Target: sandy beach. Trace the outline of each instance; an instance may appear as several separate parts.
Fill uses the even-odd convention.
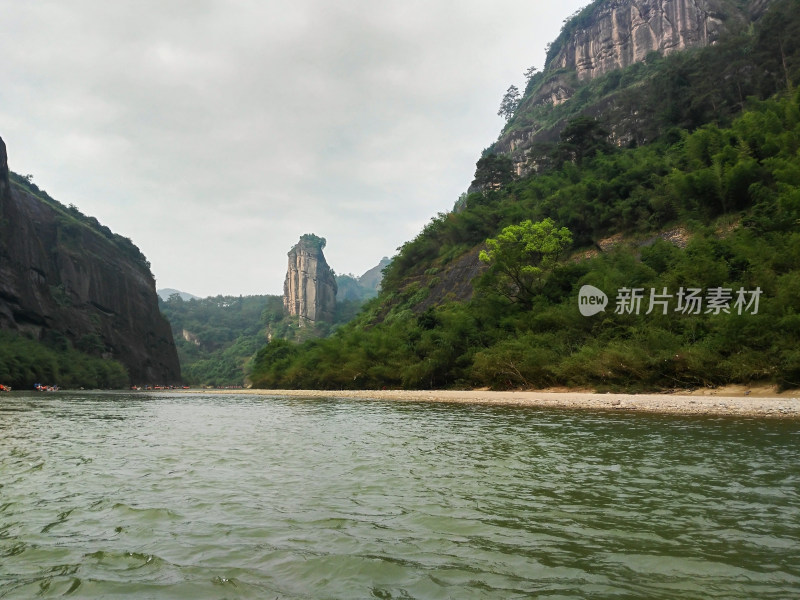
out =
[[[596,393],[589,391],[552,390],[532,391],[499,391],[477,390],[459,391],[445,390],[421,391],[397,390],[366,390],[344,391],[318,390],[201,390],[210,392],[314,398],[376,399],[409,402],[432,402],[522,406],[550,408],[627,411],[654,413],[800,419],[800,390],[792,390],[780,393],[770,387],[727,386],[722,388],[689,392],[656,394],[624,394]]]

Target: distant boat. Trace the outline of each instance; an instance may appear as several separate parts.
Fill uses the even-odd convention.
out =
[[[34,387],[35,390],[40,391],[47,391],[45,392],[58,391],[59,389],[60,388],[56,385],[44,385],[40,383],[35,383],[33,387]]]
[[[0,384],[0,392],[9,392],[13,389],[9,386],[6,386],[2,384]]]

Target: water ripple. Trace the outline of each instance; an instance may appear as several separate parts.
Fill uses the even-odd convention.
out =
[[[0,430],[0,598],[56,597],[105,598],[482,598],[783,598],[800,596],[800,429],[791,422],[536,410],[530,409],[270,397],[72,393],[42,397],[16,393],[3,397]]]

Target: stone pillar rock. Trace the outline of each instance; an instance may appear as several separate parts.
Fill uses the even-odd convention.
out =
[[[284,287],[284,306],[290,316],[299,316],[301,326],[309,323],[333,321],[335,309],[337,285],[334,273],[327,263],[322,250],[325,240],[308,234],[301,237],[299,242],[288,252],[288,267]]]

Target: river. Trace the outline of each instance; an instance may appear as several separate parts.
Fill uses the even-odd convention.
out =
[[[13,393],[0,396],[0,598],[352,599],[675,598],[800,598],[800,422],[791,420],[696,417],[382,401],[168,393]]]

